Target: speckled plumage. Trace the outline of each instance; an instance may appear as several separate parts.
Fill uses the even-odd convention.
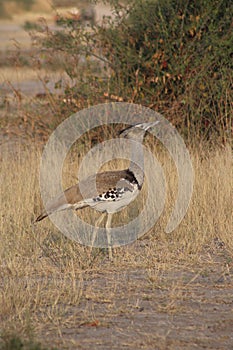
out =
[[[40,221],[53,212],[68,209],[78,210],[88,206],[93,207],[102,212],[115,212],[121,209],[122,207],[127,205],[132,199],[129,201],[124,199],[128,199],[129,195],[133,195],[133,192],[138,191],[140,188],[133,173],[126,169],[127,170],[111,171],[99,173],[95,176],[91,176],[84,180],[79,184],[74,185],[66,190],[60,195],[53,199],[47,206],[47,210],[37,217],[36,222]],[[122,202],[117,204],[111,206],[110,202]],[[84,199],[82,193],[86,194]],[[95,180],[96,182],[96,188],[95,185]],[[97,191],[96,194],[95,187]]]

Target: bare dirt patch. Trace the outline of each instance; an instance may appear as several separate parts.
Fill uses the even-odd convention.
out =
[[[216,264],[206,276],[187,270],[174,270],[157,275],[162,284],[154,283],[148,279],[148,270],[139,269],[133,270],[132,268],[125,271],[105,271],[89,278],[84,289],[86,294],[79,306],[81,313],[88,309],[93,316],[85,322],[67,329],[61,327],[62,338],[75,340],[84,349],[89,349],[91,345],[97,349],[138,349],[142,348],[149,349],[227,349],[233,347],[233,337],[232,330],[233,316],[232,312],[233,304],[232,296],[233,288],[230,274],[219,273],[220,264]]]

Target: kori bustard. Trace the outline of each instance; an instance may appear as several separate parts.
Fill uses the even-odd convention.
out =
[[[96,227],[98,227],[104,219],[105,213],[107,213],[106,228],[109,256],[112,260],[111,238],[109,230],[111,226],[112,215],[116,212],[125,207],[133,200],[137,197],[138,193],[141,191],[144,180],[143,161],[143,151],[142,144],[146,131],[159,123],[159,121],[143,123],[138,123],[125,129],[120,132],[120,136],[131,140],[136,141],[131,151],[131,159],[129,168],[123,170],[109,171],[102,172],[89,177],[77,184],[65,190],[64,193],[58,196],[49,203],[45,211],[40,214],[35,221],[36,222],[40,221],[52,213],[67,209],[71,209],[76,210],[84,208],[88,206],[97,210],[103,213],[96,222]],[[89,189],[95,178],[98,196],[96,192],[92,195]],[[92,238],[92,246],[96,238],[96,230]],[[82,193],[88,193],[88,198],[83,198]]]

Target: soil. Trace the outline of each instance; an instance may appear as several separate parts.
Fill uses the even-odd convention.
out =
[[[87,273],[84,281],[81,301],[77,308],[70,309],[70,313],[77,315],[77,320],[75,324],[68,326],[61,326],[60,331],[62,341],[70,349],[128,349],[221,349],[233,349],[233,289],[232,278],[233,268],[226,268],[227,254],[223,248],[219,248],[219,252],[215,251],[215,262],[209,254],[201,258],[207,262],[202,265],[196,265],[191,268],[177,266],[172,269],[157,274],[155,279],[151,277],[148,269],[139,269],[115,267],[109,262],[103,263],[103,271]],[[143,255],[143,247],[145,243],[141,241],[134,244],[128,249],[139,249]],[[88,313],[87,322],[80,323],[79,319],[84,319]],[[59,341],[54,338],[54,344],[59,345]],[[213,260],[209,265],[207,260]],[[158,267],[154,266],[154,271]]]
[[[130,271],[122,276],[116,273],[115,278],[121,281],[119,289],[119,299],[114,301],[119,308],[127,307],[127,311],[121,313],[113,317],[106,317],[107,310],[103,311],[103,304],[95,304],[95,317],[97,321],[102,319],[104,314],[104,321],[107,325],[102,324],[90,327],[84,325],[79,328],[76,337],[86,339],[86,345],[82,341],[82,347],[88,349],[92,345],[97,349],[118,349],[129,348],[136,349],[143,348],[150,349],[163,348],[186,349],[233,349],[233,287],[229,280],[220,279],[216,271],[209,277],[200,277],[191,285],[182,288],[184,299],[174,301],[174,305],[165,305],[169,298],[169,287],[165,290],[155,289],[149,286],[146,280],[146,271]],[[95,282],[95,289],[101,288],[103,284],[108,285],[107,289],[111,289],[111,284],[106,283],[106,277],[103,282],[97,278]],[[172,286],[177,278],[177,273],[166,275],[168,285]],[[182,278],[191,280],[194,276],[182,270]],[[110,281],[114,282],[111,275]],[[127,293],[130,287],[131,293]],[[144,288],[145,284],[149,287]],[[95,331],[90,329],[94,327]]]

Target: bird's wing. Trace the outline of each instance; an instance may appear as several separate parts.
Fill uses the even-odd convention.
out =
[[[121,170],[117,171],[112,171],[99,173],[91,176],[77,184],[67,189],[62,193],[49,202],[46,206],[46,210],[42,212],[42,214],[35,221],[39,221],[51,214],[51,213],[67,209],[79,209],[83,208],[87,206],[94,206],[97,197],[99,202],[101,199],[100,195],[103,195],[102,200],[110,199],[112,198],[105,198],[104,194],[115,188],[126,188],[130,191],[134,190],[133,189],[130,180],[129,175],[126,170]]]

